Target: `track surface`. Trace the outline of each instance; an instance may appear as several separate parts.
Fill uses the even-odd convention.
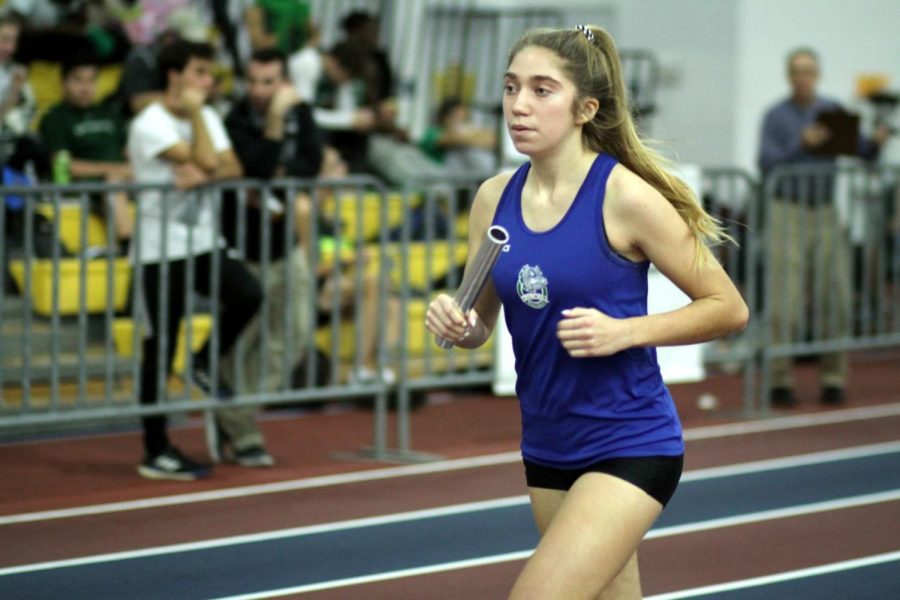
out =
[[[371,414],[364,410],[309,414],[267,412],[263,427],[279,465],[255,471],[224,464],[209,480],[187,484],[143,481],[134,474],[140,436],[133,432],[7,443],[0,447],[0,598],[260,598],[293,596],[315,599],[503,599],[536,542],[517,451],[518,417],[515,399],[478,395],[433,394],[430,403],[413,415],[414,448],[444,456],[441,461],[403,465],[336,460],[334,454],[364,447],[371,438]],[[640,548],[643,588],[647,598],[795,599],[894,599],[900,595],[900,384],[895,358],[855,363],[848,404],[832,411],[816,405],[813,374],[801,368],[801,408],[756,420],[736,418],[737,379],[717,376],[703,383],[672,387],[687,431],[686,471],[676,495]],[[194,423],[174,431],[176,442],[187,452],[202,455],[202,434]],[[711,391],[721,399],[718,410],[703,412],[694,407],[698,394]]]

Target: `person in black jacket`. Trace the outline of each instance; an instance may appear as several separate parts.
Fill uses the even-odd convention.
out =
[[[267,298],[270,316],[268,354],[278,356],[289,348],[287,337],[291,335],[298,362],[311,333],[308,305],[310,298],[325,312],[330,312],[332,301],[339,300],[344,311],[352,311],[356,278],[347,274],[337,279],[328,269],[319,269],[314,279],[308,265],[311,236],[311,198],[303,192],[287,199],[286,190],[276,185],[270,191],[261,186],[247,194],[247,206],[242,210],[236,196],[226,197],[223,215],[223,230],[231,245],[243,251],[245,257],[259,269],[267,269]],[[266,182],[281,177],[305,178],[346,176],[347,168],[335,150],[325,145],[325,136],[314,120],[311,106],[302,99],[288,80],[285,55],[278,49],[266,48],[254,52],[247,67],[247,95],[235,103],[224,121],[246,175]],[[377,314],[378,279],[367,275],[363,278],[365,306],[358,308],[366,313],[360,346],[361,367],[356,379],[368,379],[375,375],[377,341],[375,327],[379,321]],[[266,389],[273,390],[283,381],[282,360],[267,360]],[[255,370],[259,369],[259,360],[250,351],[244,368],[251,389],[256,389]],[[269,233],[268,262],[264,264],[260,221],[265,218]],[[288,201],[293,202],[294,221],[291,225],[284,221]],[[291,311],[292,332],[286,331],[284,311]],[[288,290],[284,273],[292,269],[291,286]]]
[[[259,316],[243,335],[243,354],[228,357],[233,366],[242,363],[243,381],[229,382],[240,392],[256,392],[261,384],[268,391],[277,390],[285,379],[284,361],[280,359],[259,361],[260,352],[279,357],[290,351],[295,355],[291,365],[299,362],[311,331],[307,299],[313,283],[307,261],[307,253],[297,245],[296,223],[285,223],[287,197],[283,190],[265,188],[264,184],[277,177],[312,177],[318,175],[323,162],[322,138],[312,119],[310,107],[301,101],[286,80],[284,55],[275,48],[254,52],[247,66],[247,94],[236,102],[225,118],[225,125],[247,179],[261,179],[259,188],[248,188],[242,198],[230,189],[223,194],[222,231],[230,246],[240,251],[251,270],[259,274],[266,272],[264,297],[268,307],[260,311],[259,315],[268,315],[268,323],[262,323]],[[296,215],[309,213],[309,197],[299,193],[293,200]],[[286,325],[286,311],[290,311],[290,331]],[[263,329],[268,331],[266,343],[261,334]],[[266,235],[260,230],[264,219]]]
[[[314,120],[311,106],[300,97],[287,78],[285,55],[279,49],[267,48],[254,52],[247,68],[247,94],[236,102],[226,117],[225,124],[247,178],[267,180],[280,177],[313,178],[320,176],[338,178],[346,175],[346,167],[335,150],[325,146],[325,136]],[[248,228],[247,255],[251,260],[258,261],[259,210],[249,210],[247,224]],[[269,258],[276,259],[284,255],[285,243],[285,227],[272,228],[272,244]],[[226,235],[234,245],[236,232],[233,211],[226,210]],[[278,218],[284,211],[283,206],[284,198],[267,198],[270,208],[271,217]],[[295,199],[296,215],[301,220],[309,211],[308,198],[302,195]],[[250,209],[260,208],[260,200],[251,198]],[[297,229],[304,227],[301,221]]]
[[[324,137],[312,118],[312,107],[304,101],[287,79],[285,55],[277,49],[269,48],[254,52],[247,69],[247,95],[237,101],[226,117],[226,126],[235,144],[247,177],[266,179],[283,176],[298,177],[314,177],[319,175],[323,162]]]

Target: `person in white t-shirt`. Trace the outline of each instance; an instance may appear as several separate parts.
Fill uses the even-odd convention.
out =
[[[213,87],[213,49],[209,44],[181,41],[165,48],[159,55],[160,70],[167,75],[164,98],[147,106],[133,121],[128,139],[128,151],[135,182],[164,185],[165,190],[143,190],[138,197],[139,233],[134,244],[133,261],[141,265],[148,334],[143,343],[140,397],[141,404],[155,404],[163,396],[188,295],[195,290],[207,295],[217,286],[219,304],[218,335],[218,356],[224,356],[260,306],[262,299],[261,285],[243,264],[224,253],[214,213],[214,194],[203,184],[242,176],[242,171],[219,115],[205,103]],[[166,433],[166,418],[162,415],[143,418],[145,456],[137,471],[144,477],[155,479],[195,480],[207,475],[210,468],[187,457],[171,444]],[[227,388],[209,375],[209,350],[205,347],[194,359],[189,379],[207,394],[228,395]],[[260,442],[245,466],[266,466],[274,463],[262,446]],[[164,323],[167,337],[163,358],[160,362],[160,329]],[[224,410],[217,414],[221,428]],[[219,276],[215,286],[211,281],[213,275]]]
[[[28,68],[15,60],[22,27],[22,20],[14,13],[0,14],[0,166],[4,167],[4,177],[8,177],[6,166],[20,173],[26,173],[26,165],[30,162],[40,178],[48,178],[50,174],[50,165],[49,156],[38,138],[31,133],[29,128],[36,109],[36,100],[29,84]],[[23,214],[16,202],[7,197],[6,202],[8,207],[18,206],[14,209],[17,216]],[[10,180],[4,178],[3,184],[11,184]]]
[[[308,25],[308,35],[307,40],[303,47],[289,56],[287,67],[290,80],[296,89],[301,99],[312,106],[316,99],[316,91],[322,75],[323,63],[322,54],[319,46],[321,38],[319,27],[311,21]]]
[[[26,132],[35,111],[35,100],[29,84],[27,67],[15,61],[14,57],[17,47],[22,26],[20,20],[15,15],[0,15],[0,128],[7,128],[17,135],[21,135]]]

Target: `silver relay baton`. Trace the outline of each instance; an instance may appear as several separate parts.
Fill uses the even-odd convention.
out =
[[[470,267],[464,275],[463,280],[454,297],[455,301],[461,309],[464,315],[471,309],[480,294],[503,247],[509,240],[509,233],[504,227],[497,225],[492,225],[487,231],[485,242],[481,245]],[[455,344],[436,335],[436,344],[443,349],[449,349]]]

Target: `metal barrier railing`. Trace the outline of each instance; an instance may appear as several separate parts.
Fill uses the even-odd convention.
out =
[[[763,298],[762,371],[762,391],[775,387],[790,387],[791,359],[814,354],[822,359],[822,384],[842,387],[847,374],[846,352],[900,345],[900,228],[898,224],[898,187],[900,168],[891,166],[874,167],[857,163],[842,163],[835,165],[799,165],[775,169],[764,181],[763,206],[765,217],[764,262],[767,266]],[[761,406],[767,411],[770,400],[766,392]]]
[[[214,433],[213,413],[227,408],[374,397],[374,443],[367,452],[379,457],[386,453],[387,383],[378,377],[352,377],[367,357],[378,371],[385,358],[383,335],[371,336],[366,358],[360,352],[359,333],[367,322],[383,323],[387,253],[386,192],[374,178],[349,178],[335,181],[280,180],[264,184],[252,181],[229,182],[184,193],[167,186],[84,184],[65,186],[6,187],[2,194],[24,198],[22,212],[14,217],[22,231],[18,244],[4,244],[0,257],[17,283],[19,297],[0,289],[0,334],[4,351],[0,365],[0,430],[91,420],[203,411],[210,429]],[[187,235],[186,280],[181,334],[178,340],[168,339],[166,319],[175,281],[168,280],[175,261],[164,252],[156,261],[160,284],[156,290],[144,289],[146,238],[155,236],[165,249],[169,230],[161,226],[176,209],[189,215],[200,201],[212,205],[214,239],[220,239],[224,202],[233,216],[229,255],[252,265],[264,293],[252,339],[243,331],[231,352],[228,373],[219,365],[218,348],[221,326],[219,277],[225,255],[212,251],[205,299],[193,292],[198,280],[193,233]],[[154,405],[140,405],[135,401],[141,394],[141,343],[147,331],[146,299],[152,291],[159,306],[159,357],[166,357],[168,343],[182,345],[173,367],[185,383],[192,380],[197,347],[208,342],[210,379],[217,383],[221,373],[238,392],[226,404],[209,396],[195,398],[188,385],[175,386],[161,362],[156,375],[161,401]],[[97,249],[115,247],[111,219],[101,220],[89,213],[91,196],[127,192],[137,204],[130,258]],[[333,370],[328,381],[317,381],[317,338],[310,325],[319,321],[331,344],[323,353]],[[294,198],[306,197],[308,239],[299,251]],[[364,240],[363,211],[375,207],[375,238]],[[330,291],[326,306],[311,276],[318,270]],[[158,196],[159,219],[146,217],[147,194]],[[367,316],[361,314],[365,289],[380,304]],[[296,384],[297,360],[305,356],[305,384]],[[249,206],[258,214],[256,235],[248,229]],[[247,381],[246,365],[258,364],[254,381]],[[248,255],[248,236],[257,238],[257,253]],[[376,249],[373,260],[357,249],[364,246]],[[344,228],[344,220],[356,215],[354,231]],[[280,362],[281,368],[274,380],[266,375]],[[276,348],[273,341],[278,331],[285,332]],[[333,248],[347,249],[344,259]],[[296,279],[310,276],[305,287]],[[356,326],[343,327],[346,318]]]
[[[735,240],[736,244],[726,243],[714,248],[713,252],[728,274],[741,291],[751,316],[746,330],[704,345],[703,360],[708,367],[726,372],[741,372],[743,381],[743,413],[748,417],[756,411],[755,387],[759,353],[759,280],[760,272],[759,247],[756,234],[759,230],[759,182],[743,170],[731,168],[709,168],[702,171],[701,195],[704,206],[708,212],[719,220],[727,234]]]
[[[89,184],[4,188],[2,195],[24,197],[20,213],[0,213],[0,227],[18,233],[0,247],[0,262],[8,266],[18,292],[0,291],[0,432],[79,421],[200,412],[206,415],[212,451],[216,414],[228,408],[373,398],[373,446],[359,451],[382,460],[423,460],[431,457],[412,451],[410,415],[418,396],[430,388],[487,385],[494,380],[493,340],[477,351],[440,350],[424,327],[426,303],[440,290],[455,290],[460,283],[467,251],[466,220],[479,180],[417,181],[398,191],[385,189],[377,180],[361,177],[336,180],[233,181],[184,193],[167,186]],[[708,169],[702,174],[702,200],[740,245],[716,248],[717,257],[741,290],[751,310],[751,325],[746,332],[706,346],[704,360],[710,366],[743,373],[745,415],[768,410],[764,392],[772,383],[771,362],[804,354],[853,350],[900,344],[900,235],[896,168],[868,169],[852,166],[828,170],[779,169],[761,187],[746,173],[732,169]],[[169,340],[162,324],[160,357],[168,344],[180,344],[172,378],[159,369],[160,403],[139,405],[146,288],[141,253],[144,236],[155,235],[140,207],[148,193],[163,194],[162,215],[178,206],[174,193],[185,203],[210,202],[216,239],[224,233],[231,257],[248,265],[264,293],[257,315],[221,363],[218,358],[222,319],[217,275],[225,256],[212,253],[207,294],[185,292],[182,334]],[[823,251],[812,254],[810,288],[788,294],[779,274],[777,227],[789,221],[778,215],[788,183],[797,189],[794,207],[835,202],[837,209],[802,225],[799,233],[816,243],[825,218],[835,221],[838,231],[856,232],[847,252],[851,302],[803,311],[795,324],[773,323],[773,307],[788,298],[803,305],[830,291],[822,276],[833,266]],[[114,246],[113,224],[89,213],[92,196],[125,191],[138,206],[131,258],[97,250]],[[197,351],[206,341],[212,381],[225,380],[237,393],[226,403],[209,395],[198,395],[189,388]],[[174,298],[163,258],[157,298],[161,307]],[[388,397],[396,393],[396,446],[388,448]],[[200,275],[194,260],[183,265],[189,284]],[[851,325],[845,331],[836,326],[839,313]]]
[[[374,396],[373,446],[359,451],[379,459],[416,460],[422,457],[410,451],[409,416],[415,395],[431,387],[490,383],[493,357],[490,345],[478,352],[440,351],[424,328],[424,312],[429,298],[439,289],[453,289],[459,284],[466,255],[465,221],[479,181],[461,180],[414,184],[399,192],[388,191],[372,178],[329,180],[233,181],[185,194],[168,186],[91,184],[5,188],[4,193],[26,197],[21,219],[25,231],[21,246],[12,251],[20,297],[0,293],[4,348],[13,337],[30,341],[36,328],[45,332],[49,346],[43,351],[22,342],[24,351],[0,363],[0,379],[6,392],[0,408],[0,430],[93,420],[127,418],[201,411],[206,417],[211,453],[215,453],[215,415],[227,408],[344,400]],[[255,320],[222,363],[217,352],[224,317],[218,309],[222,292],[217,283],[224,258],[213,252],[205,295],[191,293],[201,275],[195,258],[186,258],[183,326],[177,340],[167,335],[167,303],[177,294],[171,259],[159,257],[160,286],[148,291],[142,249],[151,235],[165,248],[167,231],[159,225],[174,211],[204,201],[211,202],[215,237],[224,234],[232,254],[251,266],[265,295]],[[152,292],[159,308],[157,362],[163,364],[169,343],[178,346],[173,378],[160,366],[155,373],[161,401],[154,405],[140,405],[142,340],[147,331],[146,300]],[[89,213],[91,195],[127,192],[137,205],[130,258],[97,251],[115,245],[112,224]],[[225,403],[206,394],[199,398],[189,387],[197,357],[192,353],[208,342],[210,380],[217,382],[221,376],[237,393]],[[397,372],[397,449],[388,449],[388,393],[394,389],[389,377],[376,376],[387,368]],[[49,220],[50,252],[39,251],[33,235],[36,218]],[[306,196],[308,240],[297,234],[299,204],[282,200]],[[160,219],[148,219],[140,205],[157,198]],[[364,380],[353,375],[370,365],[377,375]],[[67,347],[69,337],[80,340],[78,349]],[[319,292],[330,285],[333,291],[324,300]]]
[[[483,347],[473,351],[456,349],[442,350],[436,344],[434,338],[424,327],[425,312],[429,301],[441,290],[453,293],[461,282],[467,253],[467,226],[468,212],[481,180],[444,178],[439,181],[425,180],[409,183],[403,193],[403,213],[417,218],[404,220],[400,233],[401,244],[410,250],[399,255],[400,280],[409,283],[401,288],[401,311],[410,317],[401,321],[401,339],[405,340],[399,357],[400,373],[397,395],[397,456],[404,460],[427,460],[430,456],[412,451],[409,415],[414,396],[432,388],[486,385],[492,382],[494,377],[493,339]]]

